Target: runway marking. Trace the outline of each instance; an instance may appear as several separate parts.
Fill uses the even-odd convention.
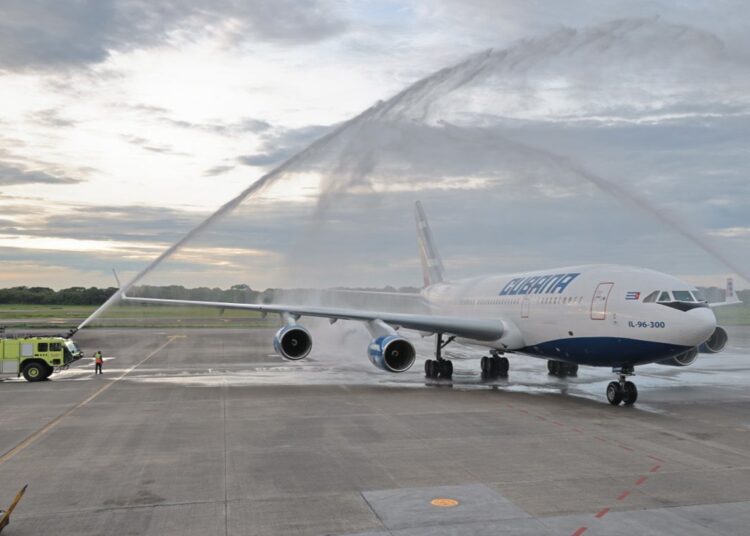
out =
[[[604,508],[598,512],[595,516],[597,518],[601,518],[605,516],[610,510],[610,508]]]
[[[650,454],[646,454],[639,449],[596,435],[590,434],[591,437],[603,443],[613,444],[624,450],[646,456],[652,460],[660,462],[649,469],[649,473],[655,473],[661,469],[663,463],[667,463],[663,459]],[[541,415],[533,414],[538,420],[548,422],[583,435],[588,435],[583,429],[565,424],[559,421],[549,419]],[[604,507],[594,515],[594,519],[603,519],[610,511],[610,507]],[[632,494],[632,489],[623,490],[616,498],[617,501],[623,501]],[[581,526],[570,536],[580,536],[588,530],[588,526]],[[647,480],[649,476],[641,476],[635,481],[634,486],[642,486]],[[532,415],[528,410],[520,408],[515,408],[520,413],[530,416]],[[512,404],[507,404],[512,407]]]
[[[448,508],[458,506],[459,503],[460,502],[454,499],[444,498],[435,498],[430,503],[431,505],[444,508]]]
[[[103,386],[81,402],[69,409],[23,440],[0,457],[0,466],[24,450],[52,429],[64,419],[72,414],[77,410],[83,407],[96,398],[136,368],[158,353],[174,340],[178,336],[172,336],[163,344],[139,362],[127,369],[117,377],[109,383]]]

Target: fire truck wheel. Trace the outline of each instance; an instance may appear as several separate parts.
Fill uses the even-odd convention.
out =
[[[47,377],[47,373],[46,368],[42,363],[38,362],[32,362],[25,365],[22,372],[25,379],[30,382],[34,382],[43,380]]]

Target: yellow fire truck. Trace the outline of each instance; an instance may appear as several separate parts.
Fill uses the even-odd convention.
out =
[[[81,358],[83,354],[72,340],[61,337],[20,337],[18,338],[0,338],[0,374],[4,375],[13,374],[20,378],[22,374],[27,381],[32,382],[46,380],[53,372],[67,367],[73,362]]]

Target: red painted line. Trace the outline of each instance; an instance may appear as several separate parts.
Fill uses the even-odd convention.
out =
[[[634,449],[624,445],[617,445],[621,448],[628,451],[633,452],[634,450]]]
[[[630,493],[630,491],[624,491],[624,492],[620,494],[617,498],[618,501],[621,501],[625,499]]]
[[[579,433],[583,433],[583,430],[582,430],[578,428],[572,428],[572,430]]]
[[[603,508],[602,510],[598,512],[595,516],[597,518],[601,518],[605,516],[610,510],[609,508]]]
[[[658,457],[651,455],[646,455],[650,458],[658,462],[662,462],[666,461]]]
[[[527,410],[523,409],[519,409],[519,411],[525,414],[528,414],[529,412]]]
[[[542,421],[546,421],[546,418],[542,416],[538,415],[536,415],[536,418]]]
[[[570,536],[581,536],[583,533],[587,531],[587,527],[583,526],[581,527],[580,527]]]
[[[646,481],[648,477],[644,476],[641,476],[635,483],[635,485],[638,486],[642,484]]]
[[[655,474],[661,467],[662,466],[658,464],[654,466],[648,471]]]
[[[511,403],[507,403],[508,406],[512,408],[516,407]]]
[[[557,421],[553,421],[553,425],[554,424],[558,426],[563,427],[566,426],[562,423]]]
[[[608,442],[608,440],[604,438],[597,436],[595,436],[595,440],[596,439],[601,442],[605,442],[604,443]]]

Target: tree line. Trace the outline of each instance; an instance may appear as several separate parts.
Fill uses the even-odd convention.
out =
[[[73,287],[57,290],[45,287],[31,287],[21,286],[16,287],[0,289],[0,304],[51,305],[101,305],[118,290],[113,287],[104,288],[90,287]],[[135,287],[128,292],[134,296],[186,300],[219,301],[238,303],[244,302],[249,303],[256,302],[262,299],[263,292],[256,291],[245,285],[235,285],[227,289],[202,287],[194,288],[186,288],[182,286],[173,285],[171,286],[143,286]]]

